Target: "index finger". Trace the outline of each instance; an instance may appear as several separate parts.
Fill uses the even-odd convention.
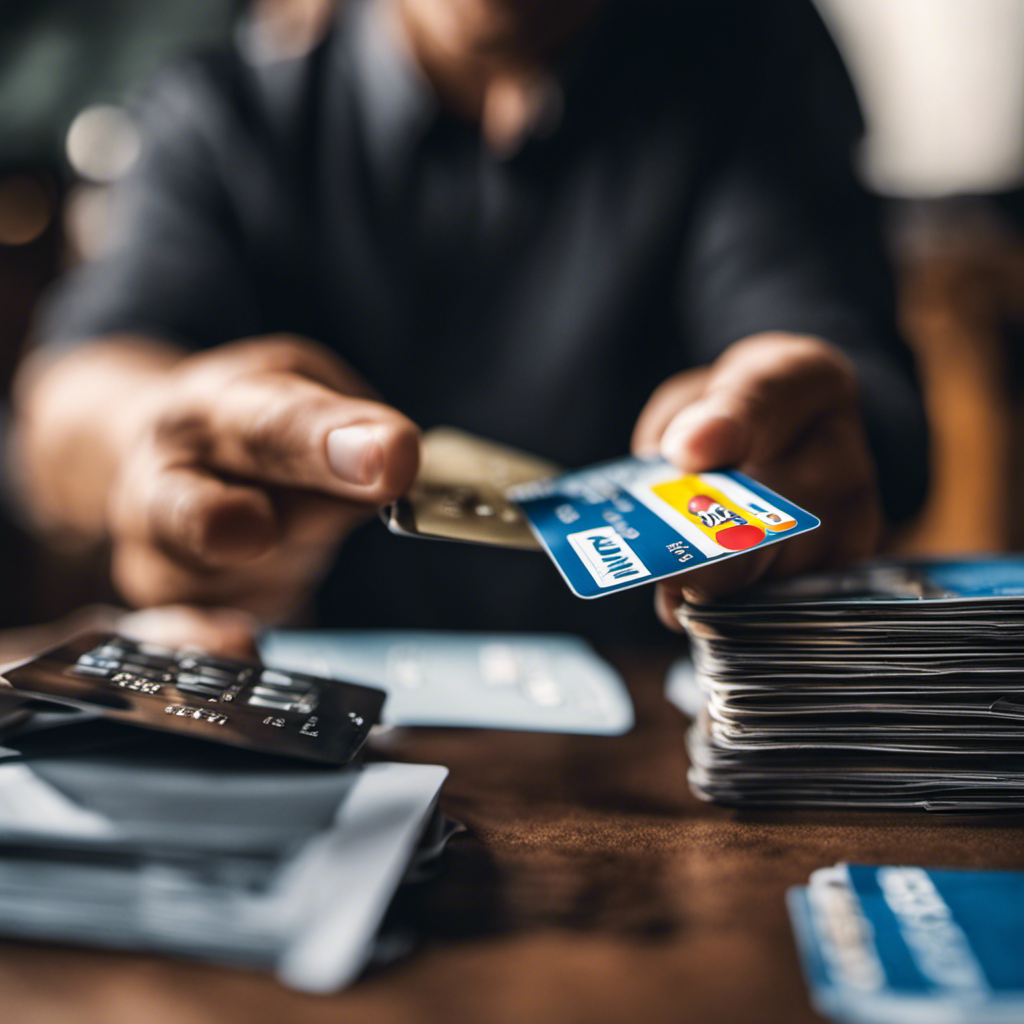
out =
[[[674,583],[685,593],[692,594],[695,600],[704,601],[722,597],[740,590],[759,580],[768,572],[779,553],[779,545],[772,545],[690,571],[677,581],[669,580],[668,584]]]

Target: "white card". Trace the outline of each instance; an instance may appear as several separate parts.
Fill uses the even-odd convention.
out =
[[[582,639],[568,635],[377,631],[341,631],[271,631],[261,641],[261,654],[268,664],[380,687],[388,693],[382,715],[383,724],[397,726],[475,727],[619,736],[633,727],[633,707],[621,676]]]

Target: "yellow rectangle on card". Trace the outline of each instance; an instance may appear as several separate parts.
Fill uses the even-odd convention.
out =
[[[762,542],[767,534],[764,526],[751,520],[758,518],[743,510],[719,489],[712,486],[700,475],[690,475],[652,486],[650,490],[669,506],[696,526],[711,540],[724,549],[736,551],[749,549]]]

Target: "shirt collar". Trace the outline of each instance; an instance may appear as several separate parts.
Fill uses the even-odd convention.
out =
[[[416,146],[443,114],[431,85],[403,44],[396,28],[389,20],[393,15],[382,0],[347,0],[343,16],[350,19],[350,30],[346,33],[362,127],[372,170],[389,177],[409,159]],[[568,98],[580,80],[594,44],[605,31],[607,15],[602,13],[551,72],[552,94],[549,105],[523,143],[549,136],[561,127]]]
[[[376,172],[389,173],[401,166],[438,117],[439,107],[430,84],[404,49],[395,29],[389,22],[391,15],[385,4],[368,0],[355,0],[349,13],[352,19],[350,39],[353,74],[360,112],[360,120],[371,165]]]

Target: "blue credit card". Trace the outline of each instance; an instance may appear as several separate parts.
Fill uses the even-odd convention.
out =
[[[1024,999],[1024,872],[936,870],[910,866],[876,867],[849,865],[850,885],[873,932],[876,946],[890,986],[906,991],[948,995],[969,999],[1001,993]]]
[[[850,865],[815,873],[809,887],[789,890],[788,903],[805,975],[817,1008],[826,1015],[841,1021],[922,1024],[929,1021],[970,1024],[1024,1021],[1024,872],[942,870],[908,866],[872,866]]]
[[[594,598],[672,576],[802,534],[821,525],[816,517],[739,471],[729,470],[681,476],[678,470],[661,457],[628,457],[517,487],[506,493],[525,513],[532,530],[572,590],[581,598]]]

